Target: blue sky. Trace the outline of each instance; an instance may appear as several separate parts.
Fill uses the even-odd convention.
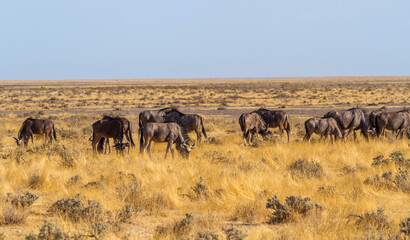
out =
[[[83,78],[164,78],[217,77],[258,77],[380,75],[409,75],[410,66],[410,1],[347,0],[341,1],[272,1],[217,0],[195,1],[191,0],[155,1],[106,1],[102,0],[36,1],[2,0],[0,4],[0,79],[60,79]]]

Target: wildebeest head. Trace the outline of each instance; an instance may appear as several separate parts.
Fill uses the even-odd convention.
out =
[[[343,137],[342,133],[339,128],[337,124],[330,126],[331,130],[331,133],[334,134],[335,137],[342,139]]]
[[[123,152],[127,146],[128,148],[129,146],[129,142],[122,143],[116,142],[114,146],[113,147],[120,151],[121,152]]]
[[[193,149],[194,151],[195,141],[194,142],[192,145],[188,143],[188,139],[187,139],[181,143],[177,149],[184,158],[189,158],[189,154]]]
[[[261,124],[260,128],[260,132],[262,136],[266,136],[271,135],[273,134],[271,130],[269,128],[268,124],[266,124],[266,122],[260,117]]]
[[[26,138],[22,138],[24,137],[19,138],[13,137],[14,140],[15,138],[16,143],[18,146],[27,145],[28,139]]]

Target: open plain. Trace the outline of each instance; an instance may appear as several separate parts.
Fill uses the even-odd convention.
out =
[[[211,79],[88,80],[0,81],[0,239],[38,239],[40,233],[55,237],[46,239],[152,239],[405,239],[410,233],[410,205],[410,148],[408,137],[396,141],[390,131],[384,138],[367,141],[362,137],[334,143],[320,142],[318,136],[314,136],[311,143],[301,142],[305,132],[303,123],[307,118],[324,115],[328,110],[340,110],[357,107],[370,111],[386,105],[388,112],[410,107],[410,77],[386,77]],[[169,106],[178,107],[183,113],[197,113],[203,117],[208,138],[192,152],[188,160],[178,156],[164,160],[166,144],[153,143],[152,158],[139,154],[138,115],[142,110],[163,108]],[[91,124],[105,115],[124,116],[132,122],[132,131],[137,147],[124,154],[93,154],[89,140],[92,133]],[[290,144],[273,128],[274,135],[251,146],[244,147],[238,120],[241,113],[253,111],[261,107],[284,110],[288,113],[291,127]],[[44,136],[35,136],[35,146],[17,147],[12,137],[16,136],[23,121],[30,116],[37,118],[51,118],[55,124],[58,139],[51,145],[43,145]]]

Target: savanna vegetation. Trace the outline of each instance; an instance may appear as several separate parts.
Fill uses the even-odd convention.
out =
[[[179,80],[158,80],[40,81],[0,82],[0,239],[277,239],[407,239],[410,233],[410,147],[408,139],[396,140],[389,132],[385,138],[366,141],[360,135],[357,141],[320,142],[318,136],[313,136],[311,143],[301,142],[305,133],[303,123],[308,117],[321,116],[328,110],[355,107],[371,110],[384,106],[390,111],[409,107],[410,78],[271,79]],[[123,154],[93,154],[88,138],[92,135],[91,124],[104,115],[123,116],[132,121],[134,140],[138,144],[138,113],[144,109],[156,109],[173,105],[188,113],[197,113],[204,117],[208,138],[201,147],[197,147],[187,160],[179,156],[163,160],[166,144],[152,143],[152,160],[146,155],[139,155],[139,146]],[[262,107],[285,110],[289,114],[291,126],[290,143],[273,128],[274,136],[256,139],[253,146],[244,147],[238,121],[239,114]],[[53,119],[57,133],[57,141],[50,145],[43,145],[44,136],[35,136],[34,145],[18,148],[11,137],[16,136],[22,122],[29,116]]]

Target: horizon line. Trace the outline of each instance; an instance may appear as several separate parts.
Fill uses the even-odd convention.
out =
[[[410,75],[359,75],[347,76],[339,75],[337,76],[304,76],[300,77],[294,76],[283,77],[285,76],[279,77],[185,77],[177,78],[179,77],[149,78],[61,78],[39,79],[0,79],[0,81],[87,81],[110,80],[126,80],[124,81],[135,80],[149,81],[156,80],[200,80],[232,80],[239,79],[237,80],[253,79],[257,80],[268,79],[272,79],[272,80],[276,79],[280,80],[281,79],[315,79],[332,78],[336,79],[351,78],[358,78],[356,79],[365,78],[410,78]]]

